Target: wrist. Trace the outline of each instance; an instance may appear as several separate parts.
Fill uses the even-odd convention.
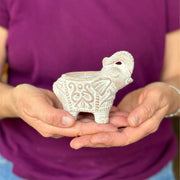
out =
[[[170,91],[170,98],[172,101],[169,107],[169,109],[166,116],[164,117],[168,117],[179,116],[180,114],[180,89],[179,89],[176,87],[172,85],[168,84],[168,87]]]
[[[0,98],[0,103],[1,101],[0,106],[0,118],[13,117],[18,117],[15,114],[13,109],[12,94],[14,87],[6,84],[1,83],[0,86],[1,86],[0,88],[0,92],[2,95]]]

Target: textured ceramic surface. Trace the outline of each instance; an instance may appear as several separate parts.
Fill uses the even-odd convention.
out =
[[[99,71],[70,72],[62,75],[53,85],[53,90],[56,95],[63,105],[64,110],[70,112],[76,119],[79,112],[86,112],[93,113],[97,123],[108,123],[109,117],[109,112],[114,100],[116,92],[124,87],[133,81],[131,77],[132,72],[134,67],[134,60],[131,54],[125,51],[119,51],[114,54],[110,57],[105,57],[103,60],[103,68]]]

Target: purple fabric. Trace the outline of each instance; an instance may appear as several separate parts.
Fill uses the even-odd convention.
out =
[[[133,75],[134,82],[126,87],[117,94],[115,105],[119,102],[126,93],[141,87],[151,82],[158,81],[161,73],[163,61],[164,51],[165,34],[178,28],[178,0],[141,0],[137,1],[117,0],[24,0],[0,0],[0,25],[9,29],[9,34],[7,42],[8,60],[10,66],[9,75],[9,83],[14,86],[23,83],[29,83],[38,87],[52,89],[52,83],[63,73],[71,71],[88,70],[99,70],[102,66],[102,58],[111,55],[115,52],[121,50],[127,50],[133,54],[135,61],[135,67]],[[139,180],[144,179],[156,173],[172,159],[176,153],[176,142],[169,119],[164,119],[157,132],[136,143],[124,147],[102,148],[83,148],[79,150],[74,150],[69,147],[70,138],[52,139],[54,138],[44,138],[20,119],[5,119],[0,122],[0,153],[15,164],[13,171],[18,175],[29,180],[33,179],[44,180],[72,180],[70,179],[85,180],[99,179],[108,180],[116,179],[135,180]]]

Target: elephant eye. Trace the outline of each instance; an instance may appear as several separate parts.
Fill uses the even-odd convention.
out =
[[[115,63],[117,64],[115,65],[119,65],[123,64],[119,61]]]

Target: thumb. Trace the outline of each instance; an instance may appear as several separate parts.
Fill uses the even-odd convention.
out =
[[[128,121],[131,126],[137,126],[144,122],[145,121],[151,118],[156,112],[159,108],[159,104],[155,98],[151,97],[147,97],[140,103],[142,104],[140,104],[129,114]]]
[[[34,117],[35,117],[40,120],[50,125],[58,127],[70,127],[75,123],[75,119],[74,118],[71,114],[64,110],[55,108],[49,104],[41,103],[38,107],[39,110],[34,110]]]

